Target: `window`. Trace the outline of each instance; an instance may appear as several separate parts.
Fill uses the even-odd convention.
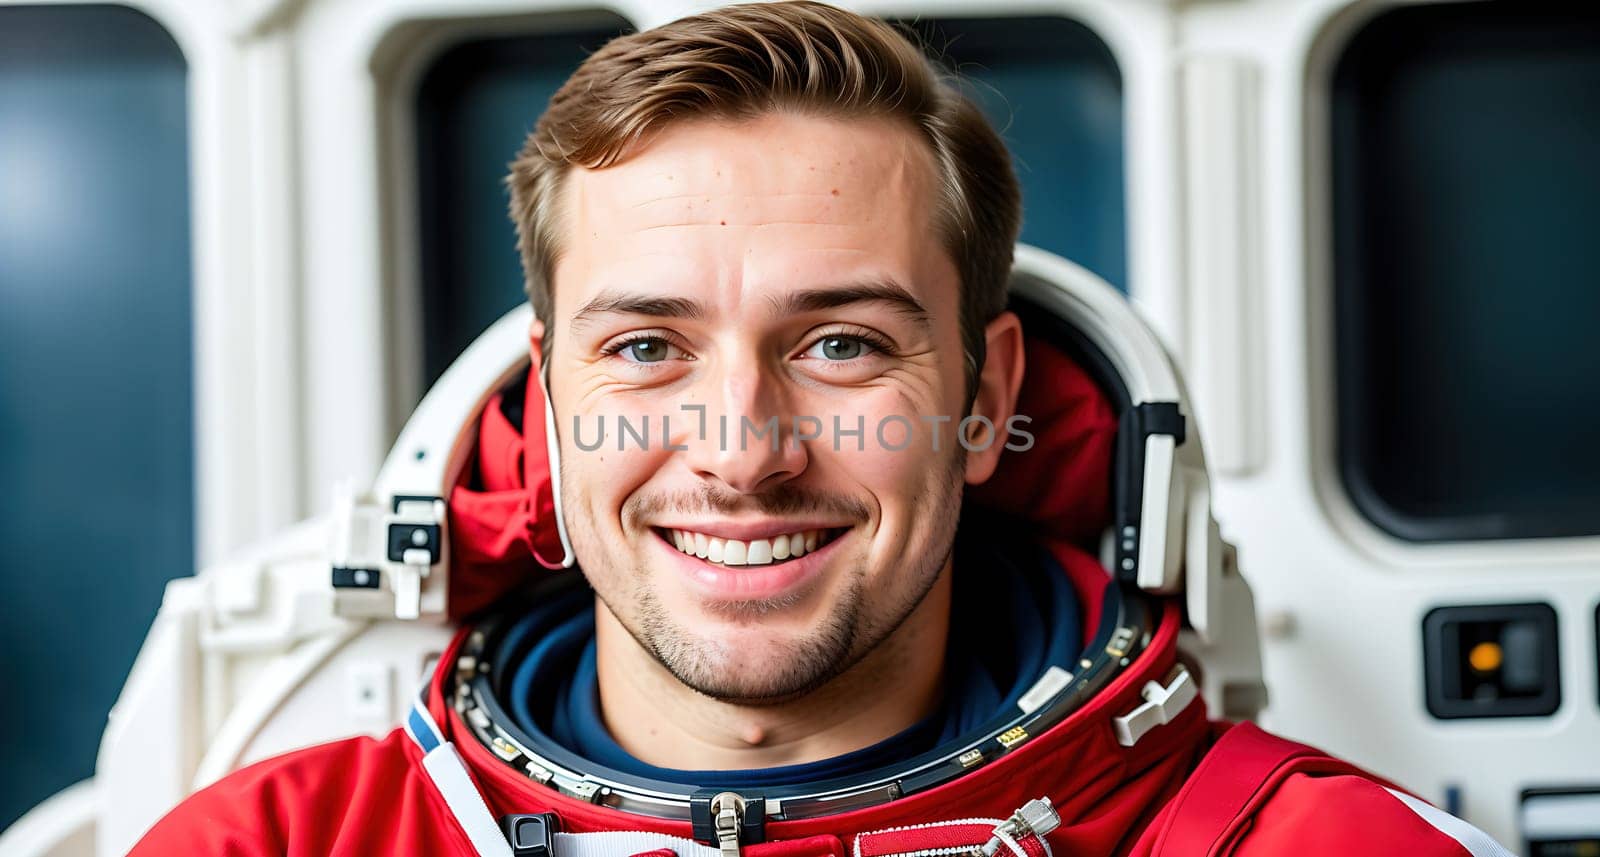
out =
[[[465,347],[494,320],[523,300],[521,271],[506,210],[505,170],[551,95],[586,54],[627,26],[620,19],[585,31],[471,41],[449,50],[427,72],[420,87],[416,114],[421,190],[425,368],[430,385]],[[903,24],[976,84],[970,88],[1012,148],[1023,189],[1025,211],[1022,239],[1075,260],[1125,289],[1126,260],[1121,76],[1107,46],[1085,26],[1063,18],[926,19]]]
[[[4,686],[26,690],[27,705],[9,704],[1,741],[8,771],[0,783],[0,829],[51,793],[92,774],[99,736],[170,578],[194,572],[190,233],[185,60],[161,26],[138,12],[113,6],[0,7],[0,337],[0,540],[7,548],[0,570],[0,599],[8,606],[0,630]]]
[[[424,367],[430,386],[457,355],[494,321],[524,300],[522,274],[504,181],[508,167],[552,95],[587,55],[629,26],[621,18],[607,18],[581,30],[472,40],[449,49],[427,70],[418,89],[416,117],[418,149],[424,326]]]
[[[1123,112],[1120,70],[1105,43],[1085,25],[1060,17],[1020,18],[948,18],[901,22],[937,57],[975,83],[969,90],[1008,144],[1023,192],[1024,216],[1021,240],[1077,262],[1126,292],[1126,223],[1124,197]]]
[[[1358,508],[1378,526],[1399,538],[1416,541],[1552,537],[1600,534],[1600,348],[1595,329],[1600,320],[1600,71],[1600,14],[1592,5],[1519,3],[1433,5],[1387,11],[1353,38],[1335,69],[1331,106],[1333,237],[1339,464],[1345,485]]]

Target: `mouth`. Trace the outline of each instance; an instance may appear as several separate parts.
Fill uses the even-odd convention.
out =
[[[656,535],[680,553],[703,560],[708,563],[725,567],[747,567],[776,565],[799,559],[825,547],[849,529],[848,527],[802,529],[769,537],[744,540],[718,537],[690,530],[671,528],[655,528]]]
[[[664,563],[703,605],[800,603],[806,593],[823,581],[834,554],[847,539],[852,527],[821,527],[799,528],[786,533],[773,531],[782,526],[738,533],[746,539],[727,538],[735,533],[724,531],[722,536],[677,528],[659,527],[653,528],[664,555]]]

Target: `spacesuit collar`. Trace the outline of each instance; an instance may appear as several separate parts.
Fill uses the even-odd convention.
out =
[[[1035,548],[1025,535],[984,513],[973,512],[977,517],[964,519],[954,551],[954,581],[944,666],[947,691],[942,702],[924,718],[879,743],[826,759],[778,767],[739,771],[675,770],[648,765],[622,748],[606,729],[598,692],[593,593],[580,579],[569,578],[567,587],[546,586],[535,596],[513,599],[482,627],[490,646],[479,660],[489,662],[498,706],[510,720],[500,726],[522,732],[512,739],[529,743],[546,739],[581,759],[636,777],[694,788],[762,789],[862,775],[898,764],[951,743],[965,744],[982,735],[987,723],[1010,716],[1054,664],[1072,664],[1085,646],[1081,607],[1073,582],[1048,552]],[[1007,630],[1002,635],[992,632],[997,622]]]
[[[1074,855],[1116,854],[1126,849],[1124,838],[1145,827],[1168,795],[1174,794],[1211,741],[1203,704],[1197,700],[1130,748],[1117,743],[1113,720],[1142,704],[1148,683],[1160,683],[1176,666],[1180,608],[1171,601],[1159,604],[1160,618],[1148,648],[1122,674],[1070,717],[1038,736],[1029,736],[1009,754],[941,786],[880,805],[812,818],[769,822],[768,839],[848,837],[890,827],[976,817],[1004,817],[1034,797],[1050,796],[1062,818],[1062,828],[1051,836],[1054,842],[1070,843]],[[566,830],[640,830],[691,837],[688,822],[631,813],[564,795],[520,773],[477,740],[445,698],[453,670],[439,669],[427,693],[428,710],[448,740],[454,741],[493,814],[556,812]],[[1095,562],[1077,550],[1055,545],[1056,555],[1064,568]],[[442,664],[452,664],[472,629],[465,628],[443,655]],[[755,845],[745,853],[760,857],[763,846]]]

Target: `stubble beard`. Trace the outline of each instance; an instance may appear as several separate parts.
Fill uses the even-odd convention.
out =
[[[594,587],[598,598],[637,643],[682,684],[701,694],[725,702],[747,705],[778,705],[808,695],[839,677],[884,643],[909,618],[933,588],[952,553],[967,452],[958,443],[950,456],[933,502],[923,507],[924,513],[941,518],[932,529],[934,541],[909,571],[918,584],[876,620],[864,610],[868,569],[863,561],[844,572],[849,580],[838,597],[837,605],[818,628],[760,661],[764,668],[758,671],[740,663],[739,653],[726,643],[701,637],[675,619],[650,584],[649,566],[632,565],[625,579],[625,601],[617,604],[601,587]],[[703,604],[704,610],[740,624],[758,624],[763,618],[796,607],[814,594],[817,583],[779,598]],[[581,542],[593,542],[591,529],[570,527],[579,556],[606,556],[604,550],[585,551]],[[574,497],[573,486],[563,478],[563,492]]]

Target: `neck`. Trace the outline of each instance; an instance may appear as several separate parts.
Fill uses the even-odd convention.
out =
[[[895,735],[929,715],[940,703],[945,646],[950,612],[950,567],[948,563],[927,595],[899,627],[846,671],[804,697],[770,704],[753,705],[727,702],[703,695],[681,683],[632,637],[604,605],[596,601],[597,666],[601,706],[606,727],[621,747],[647,765],[680,770],[744,770],[815,762],[860,749]]]

